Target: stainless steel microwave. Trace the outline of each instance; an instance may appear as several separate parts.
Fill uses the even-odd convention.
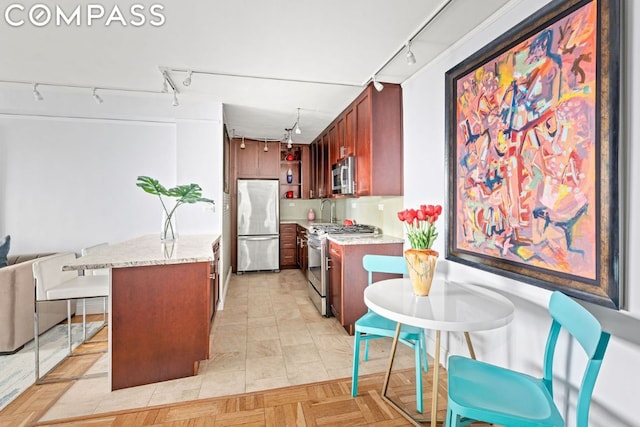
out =
[[[355,178],[356,158],[353,156],[347,156],[332,165],[332,194],[343,195],[351,195],[355,194]]]

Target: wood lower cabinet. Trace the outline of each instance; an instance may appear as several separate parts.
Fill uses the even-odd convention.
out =
[[[308,245],[307,230],[303,227],[297,224],[297,257],[296,257],[298,268],[302,271],[305,276],[308,268]]]
[[[211,265],[211,270],[210,281],[211,285],[210,298],[210,328],[212,327],[214,318],[215,317],[217,305],[220,297],[220,240],[218,239],[212,244],[213,258]]]
[[[297,261],[296,257],[297,253],[297,224],[280,224],[280,269],[297,268]]]
[[[211,270],[211,262],[189,263],[112,268],[111,303],[109,321],[110,334],[111,378],[111,390],[136,386],[197,375],[200,360],[209,359]]]
[[[329,244],[330,282],[330,305],[332,313],[349,334],[353,335],[355,321],[367,312],[367,308],[364,302],[364,291],[368,283],[368,275],[362,265],[362,258],[367,254],[403,256],[403,243],[375,244],[342,245],[330,240]],[[376,273],[372,276],[374,281],[397,277],[398,275]]]

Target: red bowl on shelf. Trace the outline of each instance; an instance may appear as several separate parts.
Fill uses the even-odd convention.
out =
[[[293,154],[289,154],[286,156],[286,160],[288,161],[292,161],[294,160],[294,156]]]

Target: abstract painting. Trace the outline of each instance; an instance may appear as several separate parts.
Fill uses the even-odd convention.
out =
[[[446,73],[448,190],[447,259],[463,263],[614,308],[619,308],[618,164],[619,34],[619,1],[572,0],[552,3]]]

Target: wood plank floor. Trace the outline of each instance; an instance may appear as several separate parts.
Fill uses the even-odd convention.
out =
[[[286,425],[301,426],[344,425],[399,426],[411,425],[401,415],[384,402],[379,394],[383,379],[383,373],[361,376],[359,383],[359,397],[351,398],[351,378],[218,398],[205,399],[133,410],[129,410],[39,423],[39,419],[72,383],[64,382],[32,386],[0,412],[0,426],[207,426],[282,426]],[[70,357],[46,378],[83,374],[96,360],[99,356],[94,354]],[[415,402],[412,370],[395,372],[392,378],[392,390],[398,399],[414,407]],[[96,350],[105,343],[90,343],[76,351]],[[427,398],[424,407],[431,407]],[[103,331],[94,338],[99,339]]]
[[[347,426],[403,426],[412,425],[380,397],[383,374],[362,375],[359,381],[359,396],[351,398],[351,378],[342,379],[223,397],[198,400],[45,422],[38,421],[70,386],[72,382],[65,382],[32,386],[0,412],[0,426],[207,426]],[[415,415],[414,371],[410,369],[392,373],[389,393],[393,399]],[[99,353],[67,358],[48,378],[82,374],[100,357]],[[88,343],[78,348],[75,352],[84,352],[105,349],[106,327]],[[444,418],[446,410],[446,372],[443,368],[439,386],[439,418]],[[424,406],[426,411],[431,409],[431,375],[427,373],[424,377]]]

